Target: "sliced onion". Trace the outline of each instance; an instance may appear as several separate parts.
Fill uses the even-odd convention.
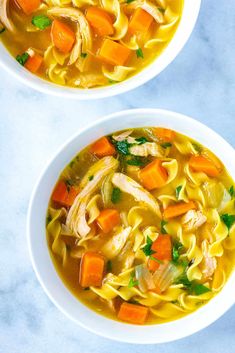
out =
[[[156,288],[157,287],[158,288],[160,292],[162,292],[169,288],[169,287],[174,281],[182,272],[182,270],[171,263],[167,262],[169,263],[160,264],[159,268],[157,269],[153,275],[153,280]]]
[[[145,265],[137,265],[135,269],[135,276],[138,282],[139,289],[143,292],[147,292],[148,290],[155,289],[155,285],[153,279],[153,277]]]

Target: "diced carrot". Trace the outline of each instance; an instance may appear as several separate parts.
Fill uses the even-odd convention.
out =
[[[114,34],[114,29],[111,15],[106,11],[98,7],[89,7],[86,13],[86,17],[91,26],[95,28],[97,33],[101,36],[110,35]]]
[[[117,318],[120,320],[126,321],[133,324],[144,324],[146,321],[148,316],[149,310],[148,308],[143,306],[124,302],[120,307]]]
[[[196,172],[203,172],[209,176],[213,177],[217,177],[220,173],[220,171],[212,161],[205,157],[201,155],[196,155],[198,156],[192,156],[189,161],[189,165],[192,170]]]
[[[80,271],[79,282],[82,287],[89,287],[91,286],[100,287],[102,284],[105,262],[104,258],[101,254],[89,251],[82,256],[82,257],[80,265]]]
[[[27,16],[28,15],[29,15],[38,9],[41,3],[41,0],[16,0],[18,4]]]
[[[222,165],[220,161],[212,152],[208,150],[204,150],[202,153],[202,155],[213,163],[214,163],[214,164],[219,171],[221,172],[222,168]]]
[[[114,209],[105,209],[103,210],[102,210],[97,218],[97,223],[104,233],[108,233],[116,226],[120,223],[120,216],[118,211]]]
[[[163,214],[165,219],[173,218],[184,214],[190,210],[196,209],[196,204],[192,201],[188,201],[190,202],[182,202],[172,205],[169,206],[165,209]]]
[[[168,174],[166,169],[162,166],[161,161],[157,159],[155,159],[155,160],[147,165],[147,166],[140,170],[139,175],[139,177],[143,186],[149,190],[156,189],[154,188],[159,188],[165,185],[168,178]]]
[[[43,57],[37,53],[36,53],[32,51],[32,53],[29,57],[24,66],[30,71],[33,73],[36,73],[39,69],[41,66],[43,61]]]
[[[65,54],[70,52],[74,44],[75,40],[75,35],[72,29],[66,24],[56,19],[53,22],[51,29],[51,33],[52,41],[56,48],[60,51]]]
[[[153,130],[156,136],[161,140],[165,142],[172,142],[175,138],[176,134],[175,131],[166,128],[162,128],[158,127],[160,128],[154,128]]]
[[[148,30],[152,23],[154,19],[153,18],[150,14],[141,8],[137,8],[134,12],[130,20],[129,25],[129,32],[132,34],[134,34],[138,32],[145,32]]]
[[[99,52],[99,57],[108,63],[112,65],[124,65],[127,61],[132,51],[128,48],[110,39],[105,39],[103,42]]]
[[[154,260],[150,258],[148,261],[148,266],[149,270],[153,271],[157,270],[160,264],[161,263],[156,261],[158,260],[162,261],[165,260],[170,261],[172,258],[172,245],[171,236],[167,234],[164,235],[160,234],[156,240],[153,243],[150,249],[156,252],[150,256],[157,259],[155,260]]]
[[[107,137],[102,137],[93,144],[92,145],[90,148],[90,152],[94,154],[99,157],[109,156],[110,155],[114,155],[116,152],[115,148],[109,141]]]
[[[59,204],[63,206],[69,207],[72,206],[73,203],[75,199],[79,192],[79,188],[74,186],[70,186],[68,190],[66,183],[63,181],[59,181],[56,186],[52,194],[52,198],[51,196],[52,201]]]

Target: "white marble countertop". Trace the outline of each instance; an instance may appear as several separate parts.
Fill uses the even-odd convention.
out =
[[[4,72],[0,70],[0,188],[1,192],[0,235],[0,353],[109,353],[128,352],[195,353],[215,353],[219,352],[228,353],[234,352],[235,340],[235,306],[210,327],[188,338],[175,342],[157,346],[141,346],[115,343],[91,334],[68,320],[50,301],[38,283],[30,263],[26,240],[26,216],[30,195],[37,178],[43,167],[65,140],[78,129],[93,120],[105,114],[128,108],[149,107],[165,108],[187,114],[200,120],[218,132],[235,147],[235,126],[234,122],[235,106],[234,94],[235,90],[235,7],[234,0],[220,2],[212,0],[204,0],[198,23],[188,43],[174,62],[161,74],[143,87],[114,98],[90,102],[80,102],[43,95],[26,87]]]

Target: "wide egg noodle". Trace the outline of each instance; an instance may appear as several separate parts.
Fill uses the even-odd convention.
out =
[[[52,252],[59,256],[62,260],[63,265],[65,264],[67,255],[66,245],[64,241],[61,238],[61,217],[65,217],[66,213],[66,210],[62,208],[63,209],[58,209],[49,208],[49,214],[50,220],[46,228],[47,230],[48,235],[51,237],[52,241],[52,247],[51,245]]]
[[[112,13],[115,17],[115,21],[113,25],[115,29],[115,34],[109,37],[114,40],[119,40],[125,37],[126,34],[128,30],[128,19],[121,7],[120,2],[117,0],[101,0],[101,4],[104,9],[108,12]]]

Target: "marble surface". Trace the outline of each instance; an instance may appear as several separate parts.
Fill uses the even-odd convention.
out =
[[[174,62],[162,73],[146,85],[131,92],[114,98],[91,102],[70,101],[41,94],[26,87],[1,70],[0,75],[0,159],[1,163],[0,174],[1,205],[0,220],[0,353],[93,353],[143,352],[180,353],[220,352],[227,353],[234,352],[235,338],[235,306],[210,327],[190,337],[176,342],[159,345],[141,346],[116,343],[93,335],[68,320],[50,301],[40,286],[31,267],[26,241],[26,216],[30,195],[37,178],[43,167],[65,140],[78,129],[94,119],[108,113],[127,108],[150,107],[166,108],[187,114],[200,120],[217,131],[235,147],[235,128],[234,121],[235,105],[234,94],[235,72],[234,68],[235,46],[235,15],[234,0],[227,0],[220,4],[213,0],[204,0],[202,6],[198,23],[188,43]]]

